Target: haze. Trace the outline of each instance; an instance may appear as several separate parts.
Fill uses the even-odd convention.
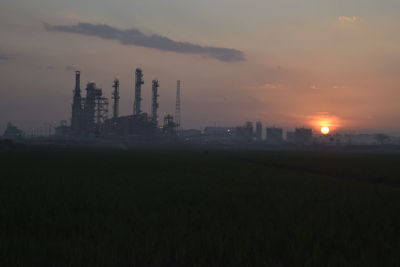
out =
[[[132,113],[134,68],[140,67],[144,70],[145,80],[143,110],[149,113],[151,80],[155,78],[160,79],[160,114],[165,112],[174,113],[175,80],[182,79],[182,127],[187,128],[198,128],[210,125],[239,125],[248,120],[260,120],[266,125],[275,125],[287,128],[299,126],[316,126],[316,121],[329,119],[337,130],[385,132],[395,134],[400,134],[399,102],[400,98],[400,16],[400,2],[396,0],[338,0],[334,1],[306,0],[295,1],[237,0],[202,1],[162,0],[131,1],[79,0],[62,1],[46,0],[1,0],[0,7],[0,124],[2,131],[7,122],[11,121],[26,130],[41,124],[65,119],[69,121],[74,83],[74,70],[81,69],[83,82],[94,80],[110,98],[112,80],[117,76],[121,82],[121,115]]]

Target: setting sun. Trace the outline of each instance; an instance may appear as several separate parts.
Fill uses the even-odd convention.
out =
[[[321,133],[325,135],[328,134],[329,134],[330,130],[329,127],[325,126],[324,126],[322,127],[321,128]]]

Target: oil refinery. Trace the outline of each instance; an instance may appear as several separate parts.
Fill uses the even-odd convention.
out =
[[[105,97],[102,89],[97,87],[96,83],[92,82],[87,83],[85,97],[82,96],[81,83],[81,71],[75,71],[75,88],[73,92],[73,99],[71,111],[71,118],[70,125],[61,125],[56,128],[56,136],[61,138],[76,139],[91,139],[95,138],[112,139],[126,139],[138,141],[153,140],[173,140],[177,137],[176,130],[179,125],[179,120],[174,122],[174,117],[168,114],[163,117],[163,122],[162,127],[159,127],[159,117],[158,113],[159,103],[159,91],[160,84],[158,80],[152,80],[152,99],[151,114],[142,111],[141,105],[142,101],[142,87],[144,83],[143,72],[140,68],[135,69],[135,82],[134,93],[133,114],[126,116],[119,116],[119,105],[120,97],[119,90],[120,84],[118,79],[115,79],[112,86],[113,90],[112,95],[112,116],[108,118],[109,108],[109,99]],[[181,82],[177,80],[177,90],[176,115],[179,119],[180,105],[180,92]]]

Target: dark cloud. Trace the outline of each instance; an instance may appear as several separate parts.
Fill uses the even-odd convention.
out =
[[[204,55],[225,62],[231,62],[244,61],[245,57],[243,52],[238,50],[227,48],[207,46],[203,46],[186,42],[179,42],[163,36],[155,34],[151,35],[147,35],[136,29],[122,30],[103,24],[79,23],[75,25],[57,25],[53,26],[48,24],[43,24],[48,31],[66,32],[99,37],[108,40],[116,40],[125,45],[133,45],[151,48],[166,51],[170,51],[178,53],[197,54]]]
[[[14,56],[4,55],[0,55],[0,60],[14,60],[17,58]]]

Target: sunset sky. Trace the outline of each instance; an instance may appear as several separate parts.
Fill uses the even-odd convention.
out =
[[[323,123],[338,131],[400,133],[400,0],[246,0],[204,0],[200,1],[176,0],[67,0],[2,0],[0,6],[0,131],[10,121],[27,130],[53,121],[70,120],[75,69],[82,71],[82,89],[87,81],[95,81],[110,98],[113,78],[118,77],[121,83],[121,115],[131,114],[133,110],[134,69],[139,66],[144,70],[143,111],[150,112],[150,96],[151,80],[157,78],[160,82],[160,114],[174,113],[176,80],[182,80],[182,123],[184,128],[200,128],[211,125],[231,126],[259,120],[266,125],[280,126],[286,129],[301,126],[317,128]]]

